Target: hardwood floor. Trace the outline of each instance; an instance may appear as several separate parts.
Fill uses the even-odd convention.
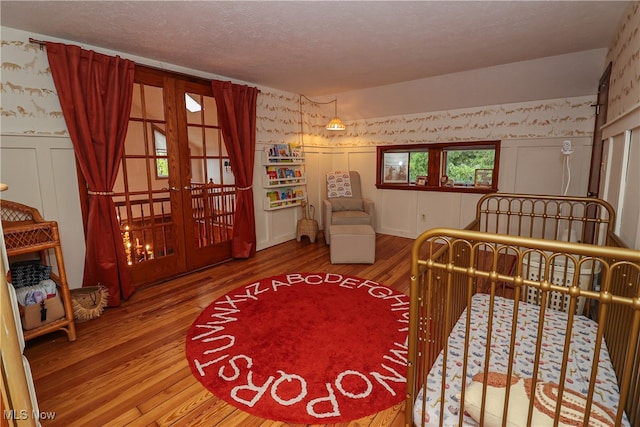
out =
[[[119,307],[107,309],[100,318],[77,324],[78,341],[68,342],[64,333],[54,333],[29,341],[25,352],[31,364],[40,411],[56,414],[54,420],[42,421],[43,426],[184,426],[192,425],[223,426],[297,427],[302,426],[267,420],[250,415],[213,396],[191,373],[185,355],[185,337],[188,329],[199,313],[213,301],[231,290],[252,281],[279,274],[301,272],[330,272],[352,275],[373,280],[405,293],[409,288],[411,239],[378,234],[377,238],[376,263],[372,265],[330,265],[328,248],[321,236],[314,244],[304,237],[301,242],[292,241],[261,251],[253,259],[232,261],[160,284],[140,289]],[[349,423],[333,424],[340,427],[371,426],[401,426],[405,424],[404,403],[382,412]]]

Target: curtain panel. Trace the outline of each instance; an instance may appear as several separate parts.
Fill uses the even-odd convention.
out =
[[[129,275],[120,228],[111,194],[119,170],[130,113],[133,89],[135,63],[121,58],[104,55],[75,46],[46,42],[48,59],[54,82],[79,166],[88,186],[89,201],[86,237],[86,250],[83,286],[101,285],[109,289],[109,306],[118,306],[122,299],[127,299],[134,291]]]
[[[237,258],[249,258],[256,254],[256,235],[253,190],[252,190],[256,139],[256,110],[258,89],[223,81],[213,80],[212,85],[218,113],[218,120],[229,156],[231,165],[236,181],[236,209],[234,220],[232,243],[232,257]]]

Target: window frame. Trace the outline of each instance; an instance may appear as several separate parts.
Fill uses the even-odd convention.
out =
[[[460,192],[467,193],[489,193],[498,191],[498,183],[501,140],[484,140],[483,141],[410,144],[402,144],[377,146],[376,185],[378,189],[408,190],[419,191]],[[447,185],[441,179],[445,174],[445,166],[444,159],[446,150],[481,150],[490,149],[494,150],[494,165],[491,176],[491,186],[462,185],[454,186]],[[415,182],[398,183],[386,182],[383,177],[385,153],[406,153],[427,151],[428,153],[426,185],[420,185]],[[406,171],[409,176],[410,171]]]

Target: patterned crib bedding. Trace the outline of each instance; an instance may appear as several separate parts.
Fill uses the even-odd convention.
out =
[[[575,316],[565,387],[565,397],[575,392],[587,396],[592,360],[596,340],[597,324],[584,316]],[[466,312],[466,308],[449,336],[446,376],[446,389],[443,426],[458,426],[462,381]],[[559,380],[566,328],[567,313],[547,309],[545,316],[538,381],[557,384]],[[537,337],[539,306],[520,302],[518,314],[513,374],[521,378],[532,378]],[[470,385],[474,376],[482,374],[486,347],[490,296],[486,294],[475,294],[472,300],[468,368],[465,383]],[[513,310],[513,300],[495,297],[489,371],[506,374]],[[615,375],[606,346],[603,341],[598,362],[597,383],[593,397],[594,406],[602,406],[614,415],[616,411],[619,393]],[[439,425],[440,409],[441,377],[443,368],[443,352],[441,352],[427,377],[426,426]],[[414,423],[419,426],[422,419],[422,388],[413,407]],[[478,426],[477,422],[465,411],[463,425]],[[470,386],[466,387],[465,401],[470,394]],[[622,425],[629,425],[625,416]]]

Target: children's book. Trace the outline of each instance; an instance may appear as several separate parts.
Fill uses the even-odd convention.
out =
[[[267,191],[267,196],[271,202],[280,200],[279,199],[279,193],[276,191],[270,191],[268,193]]]
[[[275,180],[278,178],[276,168],[272,166],[268,166],[267,169],[267,174],[268,178],[270,181]]]
[[[298,158],[302,157],[302,147],[298,144],[289,144],[290,147],[291,157]]]
[[[277,151],[277,155],[280,157],[287,157],[285,158],[291,157],[290,148],[288,144],[276,144]]]

